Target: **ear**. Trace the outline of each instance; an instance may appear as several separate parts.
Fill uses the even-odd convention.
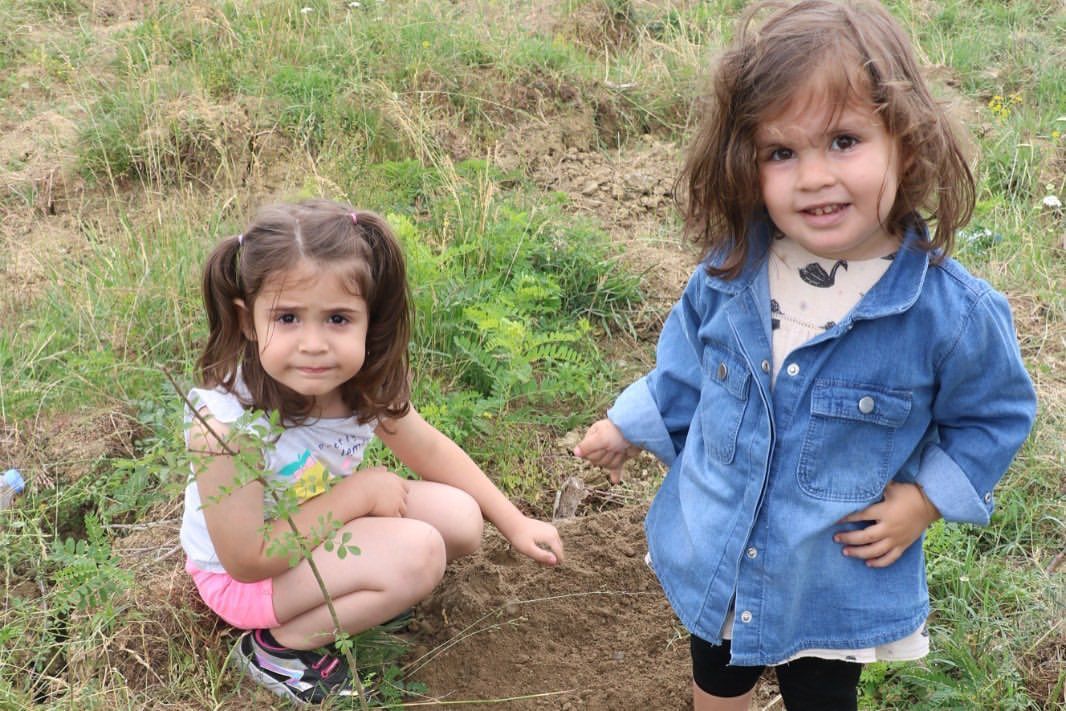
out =
[[[236,308],[241,330],[245,338],[253,342],[257,340],[254,324],[254,320],[251,312],[243,299],[238,298],[233,301]]]

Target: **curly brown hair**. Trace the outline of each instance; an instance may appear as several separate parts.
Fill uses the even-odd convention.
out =
[[[684,217],[686,235],[701,247],[704,256],[716,256],[707,271],[726,278],[735,278],[744,266],[749,251],[748,236],[757,223],[771,224],[760,195],[754,136],[761,123],[778,117],[801,91],[819,89],[837,112],[858,101],[873,108],[899,149],[901,171],[896,199],[884,227],[898,237],[924,220],[935,223],[933,237],[920,245],[940,258],[952,252],[955,230],[966,224],[974,207],[975,183],[954,125],[944,108],[932,96],[921,75],[911,43],[901,26],[879,3],[864,1],[805,0],[798,2],[759,2],[743,14],[736,38],[717,63],[709,91],[699,104],[699,123],[674,190]],[[755,19],[768,11],[773,11],[763,22]]]
[[[360,423],[403,416],[409,409],[409,348],[411,309],[403,252],[386,221],[377,214],[327,200],[317,199],[291,204],[271,205],[260,210],[241,235],[222,240],[208,257],[203,274],[202,287],[209,328],[208,340],[197,364],[206,387],[222,387],[233,392],[239,374],[252,397],[248,405],[267,412],[278,411],[284,424],[297,424],[307,419],[314,402],[272,379],[261,365],[257,344],[246,336],[244,319],[236,300],[242,300],[249,312],[268,278],[303,261],[322,266],[346,268],[345,277],[349,290],[365,299],[369,312],[365,362],[357,374],[341,386],[342,397]]]

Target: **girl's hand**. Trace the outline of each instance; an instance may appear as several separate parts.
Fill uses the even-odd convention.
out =
[[[866,560],[866,566],[877,568],[887,567],[896,561],[910,545],[917,541],[925,530],[940,517],[940,513],[916,484],[890,482],[884,491],[884,500],[843,518],[840,522],[875,521],[864,529],[834,534],[834,541],[844,544],[843,555]]]
[[[504,532],[511,544],[516,550],[543,565],[554,566],[563,561],[563,546],[557,530],[552,524],[528,517],[524,516],[509,530]]]
[[[358,471],[349,478],[353,484],[358,486],[371,507],[365,515],[383,517],[401,517],[405,515],[408,484],[406,480],[381,466],[377,466]]]
[[[623,465],[629,459],[639,453],[640,449],[627,441],[617,427],[606,418],[592,424],[582,441],[573,449],[575,456],[582,458],[594,465],[608,470],[610,484],[617,484],[621,482]]]

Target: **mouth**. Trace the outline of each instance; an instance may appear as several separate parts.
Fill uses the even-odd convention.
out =
[[[819,217],[831,215],[841,212],[848,206],[846,203],[833,203],[831,204],[819,205],[802,209],[801,212],[814,216]]]
[[[312,375],[317,375],[325,373],[331,369],[328,367],[300,367],[296,369],[303,374]]]

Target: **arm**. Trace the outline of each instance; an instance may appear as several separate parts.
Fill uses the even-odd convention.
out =
[[[238,438],[229,438],[230,427],[208,416],[202,421],[194,420],[189,433],[189,451],[205,456],[197,471],[196,480],[210,537],[222,565],[233,578],[242,582],[254,582],[278,575],[289,568],[287,556],[271,556],[266,553],[270,541],[292,530],[285,520],[269,521],[264,536],[264,486],[256,480],[234,489],[237,473],[234,457],[244,446],[258,452],[258,446]],[[373,468],[342,479],[326,492],[302,503],[292,516],[298,532],[307,533],[329,515],[343,523],[365,515],[398,516],[403,514],[406,485],[403,479],[380,468]]]
[[[993,508],[992,491],[1028,435],[1035,417],[1035,394],[1019,350],[1008,304],[1002,294],[989,290],[976,301],[970,312],[959,322],[955,342],[937,364],[939,389],[934,399],[932,417],[937,437],[923,452],[915,481],[946,520],[987,525]]]
[[[471,495],[479,505],[484,516],[496,526],[516,550],[545,565],[555,565],[563,560],[562,541],[553,525],[523,515],[502,493],[473,461],[458,445],[427,422],[413,408],[401,419],[384,421],[378,426],[377,435],[402,462],[423,479],[446,484],[460,489]]]
[[[609,419],[631,445],[649,451],[669,466],[683,447],[699,400],[704,376],[702,362],[704,347],[699,331],[713,305],[714,295],[710,295],[703,264],[691,277],[681,298],[668,315],[657,345],[655,369],[625,389],[607,413]]]
[[[992,488],[1005,471],[1030,430],[1035,413],[1035,397],[1016,342],[1011,316],[1005,298],[991,289],[976,300],[966,318],[959,320],[951,347],[938,363],[939,388],[933,403],[933,420],[937,437],[923,451],[915,483],[891,482],[885,490],[883,501],[843,518],[844,522],[875,521],[863,530],[835,534],[834,540],[845,545],[844,554],[866,560],[872,568],[890,565],[938,518],[987,525],[993,507]]]

